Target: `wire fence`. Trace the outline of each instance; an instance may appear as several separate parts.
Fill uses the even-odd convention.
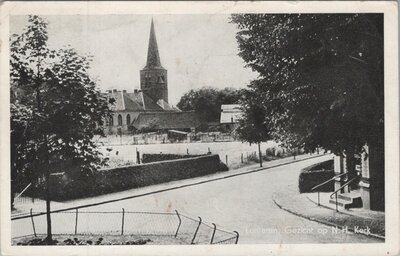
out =
[[[93,211],[82,211],[77,208],[74,210],[51,212],[52,232],[55,235],[111,235],[168,236],[177,239],[184,244],[238,244],[239,233],[235,231],[229,231],[225,230],[213,223],[206,223],[199,216],[197,219],[181,214],[177,211],[168,213],[146,212],[122,211],[107,212]],[[32,209],[29,216],[21,216],[12,218],[12,239],[30,236],[36,237],[46,235],[47,225],[45,212],[33,212]]]

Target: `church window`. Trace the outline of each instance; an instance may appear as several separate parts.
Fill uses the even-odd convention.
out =
[[[122,117],[119,113],[118,118],[118,125],[121,126],[122,124]]]
[[[109,125],[112,126],[114,125],[113,117],[112,114],[109,118]]]
[[[131,121],[131,118],[129,114],[126,116],[126,121],[127,125],[130,125]]]

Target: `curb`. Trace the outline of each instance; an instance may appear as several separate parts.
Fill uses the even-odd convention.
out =
[[[213,178],[201,181],[194,182],[168,188],[161,189],[143,193],[126,197],[114,199],[107,200],[89,204],[84,205],[80,205],[72,207],[63,208],[63,209],[52,210],[51,213],[66,211],[70,210],[74,210],[78,208],[84,208],[91,207],[108,203],[111,203],[124,200],[156,194],[168,191],[175,190],[187,187],[199,185],[206,183],[225,179],[243,175],[249,174],[266,170],[282,166],[291,164],[316,158],[321,157],[328,155],[329,154],[323,154],[315,156],[303,159],[299,159],[270,166],[256,168],[256,169],[246,171],[238,173],[223,175],[225,176]],[[11,216],[11,220],[23,219],[31,217],[30,213],[22,213],[18,216]],[[38,216],[46,214],[45,212],[43,213],[39,213],[33,214],[32,217]]]
[[[351,233],[356,234],[360,234],[365,236],[372,237],[386,241],[385,240],[385,236],[383,236],[376,234],[372,233],[368,234],[360,233],[355,233],[353,228],[336,224],[337,223],[322,220],[307,216],[289,209],[286,207],[284,207],[276,201],[275,197],[277,196],[274,193],[272,200],[279,208],[296,216],[312,221],[323,224],[329,226],[334,227],[338,227],[342,229],[347,228]],[[338,212],[341,214],[344,214],[340,212]],[[350,214],[345,214],[348,215]]]

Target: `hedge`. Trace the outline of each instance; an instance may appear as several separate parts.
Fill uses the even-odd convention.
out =
[[[60,201],[93,196],[136,188],[177,180],[191,178],[228,170],[228,167],[220,161],[219,155],[207,155],[203,156],[182,159],[163,161],[138,165],[98,170],[92,177],[78,178],[80,179],[65,178],[65,175],[52,176],[51,183],[52,183],[51,190],[52,200]]]
[[[299,189],[300,193],[317,192],[317,191],[322,192],[329,192],[334,191],[334,182],[330,182],[312,191],[310,190],[314,187],[334,177],[334,165],[333,160],[329,160],[305,168],[301,170],[299,177]]]
[[[178,159],[191,158],[200,156],[202,155],[197,155],[179,154],[143,154],[142,157],[142,163],[147,163],[163,161],[170,160]]]

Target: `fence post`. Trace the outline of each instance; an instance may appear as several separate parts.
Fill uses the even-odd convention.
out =
[[[77,231],[78,219],[78,208],[76,208],[76,212],[75,227],[75,233],[74,231],[75,235],[77,235]]]
[[[180,229],[181,223],[182,222],[179,214],[177,210],[175,210],[176,214],[178,218],[179,222],[175,235],[175,237],[177,237],[179,229]]]
[[[136,151],[136,155],[137,161],[136,160],[137,164],[140,164],[140,152],[138,151]]]
[[[191,244],[194,244],[194,241],[196,237],[197,233],[202,222],[202,221],[201,217],[197,217],[199,218],[199,223],[197,227],[191,242]]]
[[[37,236],[37,234],[36,233],[34,221],[32,213],[32,209],[31,207],[30,212],[31,219],[34,235],[36,238]]]
[[[216,224],[212,223],[212,224],[214,227],[211,239],[210,244],[213,244],[213,242],[216,230]]]
[[[187,147],[187,155],[189,155],[189,151]]]
[[[226,155],[226,165],[228,165],[228,155]]]
[[[239,233],[237,231],[233,231],[235,234],[236,232],[236,239],[235,244],[239,243],[238,242],[239,237]]]
[[[124,231],[124,219],[125,211],[123,207],[122,210],[122,224],[121,231],[121,235],[123,235]]]
[[[243,153],[241,153],[241,162],[243,165]]]

